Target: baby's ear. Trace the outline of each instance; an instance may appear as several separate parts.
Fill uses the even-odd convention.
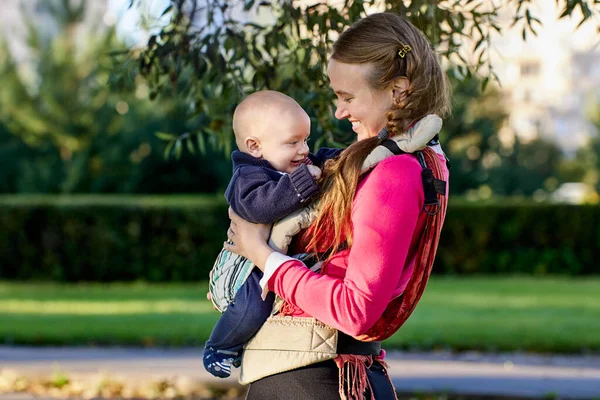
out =
[[[261,158],[262,156],[262,152],[261,148],[260,141],[257,137],[251,136],[250,136],[245,139],[245,142],[246,148],[249,154],[256,158]]]

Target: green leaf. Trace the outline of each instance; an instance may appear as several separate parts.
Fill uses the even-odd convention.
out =
[[[247,27],[251,27],[259,31],[261,31],[265,29],[265,27],[255,23],[251,22],[248,22],[243,24],[245,25],[243,26]]]
[[[182,151],[182,144],[181,140],[176,140],[175,145],[175,151],[176,159],[180,159]]]
[[[114,51],[109,51],[106,53],[107,55],[112,57],[113,56],[129,54],[130,52],[130,50],[112,50]]]
[[[195,154],[195,150],[193,142],[191,139],[191,137],[188,137],[186,140],[186,146],[188,150],[191,154]]]
[[[167,160],[168,160],[172,149],[174,145],[175,141],[172,141],[167,144],[167,145],[164,152],[164,159]]]
[[[481,88],[482,92],[486,92],[485,91],[489,83],[490,79],[491,78],[487,77],[482,81],[482,87],[481,85],[482,89]]]
[[[172,134],[164,132],[156,132],[155,135],[158,138],[162,140],[169,141],[173,140],[177,137],[173,134]]]
[[[161,17],[166,15],[166,14],[172,10],[173,6],[172,4],[170,5],[162,12]]]
[[[205,153],[206,151],[206,145],[204,137],[202,133],[201,132],[197,134],[197,144],[199,149],[201,153]]]
[[[481,37],[477,42],[473,50],[474,51],[476,51],[483,43],[485,39],[485,37]]]

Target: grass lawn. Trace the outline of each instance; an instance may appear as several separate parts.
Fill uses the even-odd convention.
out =
[[[417,309],[402,329],[393,337],[388,340],[386,348],[415,348],[422,349],[443,348],[459,350],[471,349],[501,351],[524,350],[542,352],[565,352],[600,351],[600,278],[571,279],[567,278],[495,277],[457,278],[433,277]],[[207,284],[79,284],[75,285],[14,283],[0,283],[0,343],[46,345],[54,344],[176,346],[203,345],[219,315],[205,298]]]

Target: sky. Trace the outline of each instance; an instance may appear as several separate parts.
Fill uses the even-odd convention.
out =
[[[146,30],[141,27],[142,19],[142,14],[146,16],[152,21],[151,26],[153,29],[151,31],[160,29],[160,27],[168,22],[168,15],[160,19],[160,16],[170,3],[170,0],[141,0],[141,5],[138,10],[138,7],[127,8],[131,0],[109,0],[107,12],[104,17],[104,22],[108,24],[116,24],[117,36],[128,45],[135,46],[146,42],[150,31]]]

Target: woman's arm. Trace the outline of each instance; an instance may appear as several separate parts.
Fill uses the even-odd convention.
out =
[[[287,301],[323,322],[351,335],[363,334],[378,320],[397,289],[404,267],[411,264],[407,260],[410,244],[416,229],[423,202],[423,192],[421,180],[421,167],[412,155],[403,155],[383,161],[365,180],[354,201],[352,218],[354,229],[353,245],[346,257],[335,257],[328,266],[328,270],[347,267],[344,279],[314,273],[295,261],[284,262],[269,279],[268,287]]]

